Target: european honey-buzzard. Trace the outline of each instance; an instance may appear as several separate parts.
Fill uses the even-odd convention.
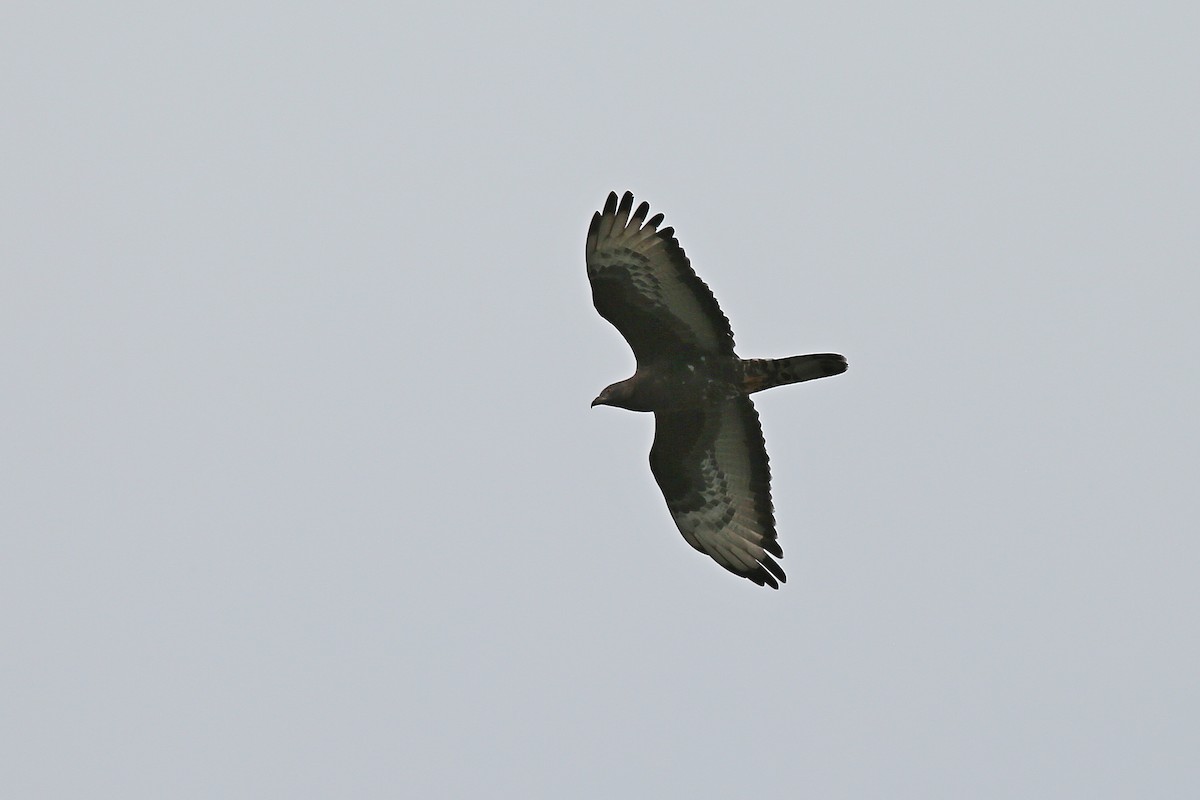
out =
[[[586,240],[586,265],[596,310],[619,330],[633,350],[638,365],[632,378],[610,385],[591,403],[655,413],[655,435],[650,454],[650,467],[684,540],[733,573],[776,589],[787,577],[775,559],[781,558],[771,498],[769,464],[758,415],[748,395],[772,387],[835,375],[848,369],[845,357],[835,354],[800,355],[781,359],[741,359],[735,354],[732,328],[706,284],[695,274],[671,227],[659,229],[663,214],[646,219],[650,208],[644,201],[633,211],[633,195],[627,191],[620,199],[611,192],[602,211],[594,213]]]

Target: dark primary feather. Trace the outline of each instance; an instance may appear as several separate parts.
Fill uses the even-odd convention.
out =
[[[730,324],[706,284],[697,277],[671,228],[657,229],[663,218],[661,213],[646,221],[649,205],[643,202],[632,212],[633,196],[627,191],[618,203],[616,192],[610,194],[602,212],[594,214],[587,236],[585,255],[594,304],[600,314],[619,330],[633,350],[640,365],[674,353],[695,352],[734,356],[734,342]]]

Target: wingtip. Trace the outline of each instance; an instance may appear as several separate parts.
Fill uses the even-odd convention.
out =
[[[640,227],[649,212],[649,205],[647,201],[642,201],[630,219]]]
[[[757,585],[777,590],[780,588],[780,583],[786,581],[778,580],[764,569],[760,569],[758,572],[744,576]]]
[[[786,574],[780,565],[770,556],[765,555],[759,560],[765,571],[775,578],[777,578],[779,583],[786,583],[787,578]],[[773,588],[779,588],[773,581],[772,583]]]
[[[622,197],[616,211],[614,222],[614,230],[622,230],[626,227],[633,204],[633,194],[627,190]]]

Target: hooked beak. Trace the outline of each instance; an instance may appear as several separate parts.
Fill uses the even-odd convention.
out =
[[[597,397],[591,402],[590,407],[594,407],[598,405],[602,404],[603,395]]]

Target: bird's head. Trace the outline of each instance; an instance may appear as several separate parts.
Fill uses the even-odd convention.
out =
[[[619,391],[622,388],[620,383],[613,384],[605,388],[591,403],[591,407],[595,407],[599,405],[615,405]]]
[[[606,387],[592,402],[590,406],[605,405],[634,410],[647,410],[634,400],[635,386],[634,377]]]

